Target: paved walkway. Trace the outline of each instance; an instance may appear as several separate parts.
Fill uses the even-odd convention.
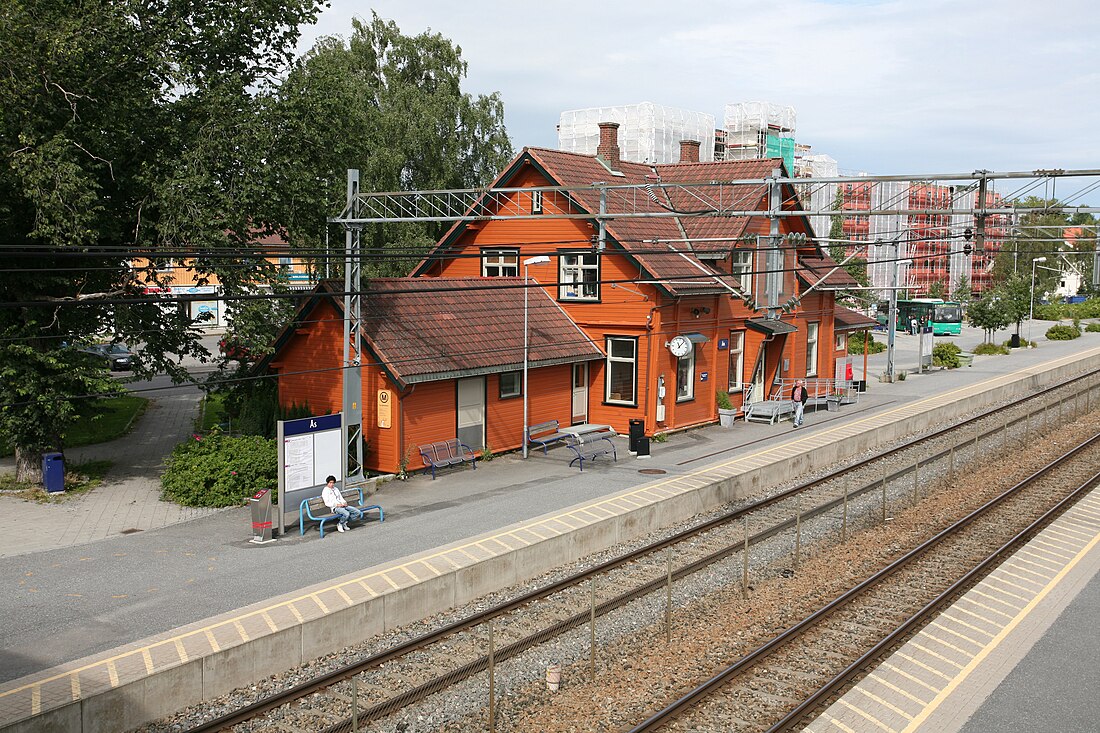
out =
[[[184,507],[160,499],[160,477],[165,457],[192,432],[201,394],[195,387],[177,387],[148,393],[151,404],[128,435],[111,442],[65,450],[67,467],[91,460],[108,460],[113,464],[102,485],[86,494],[54,497],[47,503],[30,502],[16,496],[0,494],[0,558],[78,545],[124,534],[163,527],[205,516],[222,510]],[[0,459],[0,472],[14,472],[14,458]]]

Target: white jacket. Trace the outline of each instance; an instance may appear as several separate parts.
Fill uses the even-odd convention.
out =
[[[325,504],[331,509],[345,505],[346,503],[339,488],[335,487],[330,488],[326,485],[322,492],[322,498]]]

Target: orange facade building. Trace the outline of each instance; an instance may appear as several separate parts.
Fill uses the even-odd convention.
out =
[[[422,466],[415,446],[458,436],[496,452],[521,448],[523,421],[515,373],[522,358],[524,277],[529,277],[529,423],[605,424],[624,434],[633,420],[643,421],[646,435],[717,422],[716,392],[728,392],[736,408],[776,396],[796,377],[834,378],[838,358],[846,357],[845,326],[836,323],[835,291],[856,283],[811,240],[805,216],[777,217],[781,240],[770,239],[769,186],[761,183],[725,185],[722,192],[728,210],[761,212],[759,216],[701,216],[698,194],[688,188],[653,186],[641,201],[630,202],[638,216],[607,219],[604,237],[598,238],[601,185],[687,184],[765,179],[784,164],[778,159],[699,163],[698,145],[685,140],[679,163],[652,166],[620,160],[614,124],[604,123],[597,156],[526,147],[495,180],[493,189],[518,189],[508,195],[507,208],[525,215],[455,224],[405,280],[372,281],[363,288],[363,331],[370,360],[363,368],[363,426],[370,445],[365,468],[386,472]],[[272,357],[261,365],[279,374],[280,399],[283,405],[308,403],[315,414],[340,410],[341,320],[339,300],[321,286],[298,318],[299,325],[283,332]],[[387,427],[378,427],[375,410],[381,391],[396,399]],[[783,209],[801,211],[792,190],[782,191]],[[782,296],[769,311],[762,304],[766,287]],[[410,366],[427,360],[434,365],[422,376],[412,376]],[[606,189],[605,196],[639,196],[639,189]],[[406,346],[395,351],[395,333]]]

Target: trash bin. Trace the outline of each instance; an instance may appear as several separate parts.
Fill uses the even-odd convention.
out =
[[[259,544],[273,541],[272,534],[273,530],[271,493],[269,489],[260,489],[250,499],[253,534],[253,538],[250,542]]]
[[[43,485],[48,493],[57,493],[64,492],[64,458],[62,453],[47,453],[43,455],[42,464],[42,469]]]
[[[645,423],[644,419],[629,419],[629,451],[632,453],[638,453],[638,440],[644,436],[645,430]]]
[[[636,454],[638,458],[648,458],[650,455],[650,438],[643,435],[636,440]]]
[[[1010,348],[1020,348],[1021,342],[1020,335],[1017,333],[1013,333],[1010,338],[1010,342],[1009,344]]]

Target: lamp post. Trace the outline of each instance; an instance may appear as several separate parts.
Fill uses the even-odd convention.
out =
[[[1036,267],[1038,263],[1047,261],[1045,257],[1037,257],[1032,260],[1032,266],[1029,312],[1028,335],[1029,348],[1032,344],[1031,336],[1032,334],[1032,325],[1034,309],[1034,295],[1035,287]]]
[[[529,288],[528,267],[535,264],[545,264],[550,262],[550,257],[543,255],[539,255],[524,260],[524,311],[523,334],[523,369],[522,380],[523,402],[523,432],[521,437],[522,445],[522,456],[525,460],[528,456],[527,430],[528,426],[528,360],[529,340],[528,317],[528,292]]]

